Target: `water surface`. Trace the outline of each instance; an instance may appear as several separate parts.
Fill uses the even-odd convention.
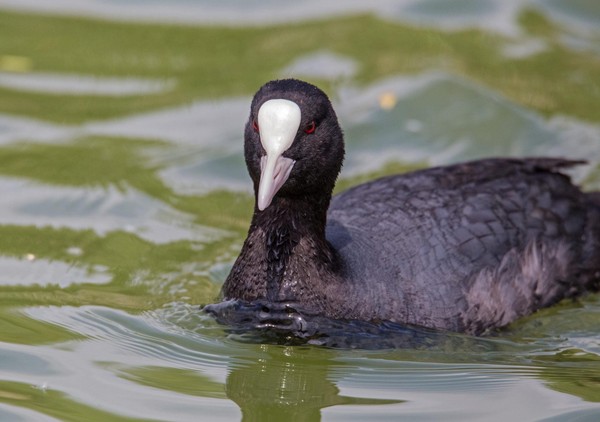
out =
[[[489,156],[549,155],[588,159],[590,164],[574,170],[571,176],[587,190],[600,190],[600,110],[598,9],[593,1],[463,1],[452,3],[432,0],[357,2],[302,1],[289,6],[274,2],[156,1],[81,1],[39,2],[0,0],[0,401],[0,420],[46,421],[193,420],[570,420],[600,420],[600,296],[592,295],[546,309],[484,339],[398,327],[339,326],[328,338],[306,344],[258,337],[232,330],[199,311],[200,305],[214,301],[245,236],[252,207],[251,188],[242,157],[242,133],[252,93],[267,79],[284,76],[302,77],[323,86],[331,96],[346,134],[347,156],[338,190],[383,174]]]

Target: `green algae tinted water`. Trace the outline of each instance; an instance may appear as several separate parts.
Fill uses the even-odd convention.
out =
[[[317,17],[307,0],[305,16],[283,6],[273,15],[259,2],[249,9],[234,2],[160,2],[80,2],[76,9],[66,0],[49,15],[22,8],[37,2],[0,1],[0,421],[206,420],[593,420],[600,419],[600,296],[593,295],[544,310],[489,338],[440,334],[403,343],[387,336],[374,336],[367,348],[348,341],[342,348],[264,344],[230,332],[199,311],[198,305],[214,301],[244,238],[253,204],[242,155],[242,132],[253,91],[269,78],[298,76],[323,86],[332,97],[347,137],[347,155],[338,190],[384,174],[493,155],[549,155],[588,159],[590,164],[575,170],[571,176],[588,190],[600,190],[600,53],[599,12],[594,2],[531,1],[515,6],[498,1],[460,2],[451,10],[441,1],[389,2],[386,7],[340,9],[336,2],[318,2],[324,13]]]

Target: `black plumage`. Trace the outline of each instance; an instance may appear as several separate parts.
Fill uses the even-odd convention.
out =
[[[332,198],[331,194],[344,157],[343,135],[327,95],[313,85],[290,79],[268,82],[255,95],[245,133],[245,158],[257,193],[261,175],[261,158],[265,153],[256,124],[257,112],[266,101],[279,98],[294,101],[301,110],[300,123],[293,144],[282,154],[295,162],[288,178],[264,210],[255,209],[247,239],[222,289],[224,299],[293,304],[295,310],[337,319],[398,322],[445,330],[481,334],[568,297],[600,288],[600,204],[597,194],[584,194],[560,171],[581,162],[549,158],[519,159],[488,159],[382,178],[353,188]],[[314,132],[302,130],[314,123]]]

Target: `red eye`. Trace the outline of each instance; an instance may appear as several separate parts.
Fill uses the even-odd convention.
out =
[[[255,132],[259,132],[259,128],[258,124],[256,120],[253,120],[252,125],[253,128]]]
[[[305,133],[310,134],[314,133],[316,128],[316,124],[315,121],[313,121],[304,129]]]

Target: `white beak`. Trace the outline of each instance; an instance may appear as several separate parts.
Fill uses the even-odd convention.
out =
[[[269,206],[273,198],[288,178],[290,174],[295,161],[282,155],[293,143],[301,121],[301,111],[298,105],[292,101],[281,99],[273,99],[265,102],[260,108],[258,114],[258,123],[261,143],[267,155],[261,158],[261,174],[258,192],[257,203],[258,209],[262,211]]]

